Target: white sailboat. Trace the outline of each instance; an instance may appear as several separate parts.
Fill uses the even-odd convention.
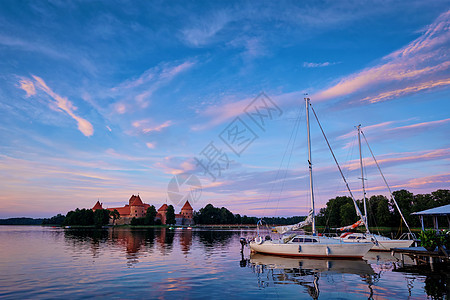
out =
[[[392,194],[388,184],[369,146],[361,129],[361,125],[357,125],[360,160],[360,164],[362,185],[363,195],[364,215],[362,219],[353,225],[341,228],[341,230],[346,230],[354,228],[360,225],[364,224],[366,229],[366,233],[358,233],[348,232],[344,233],[339,237],[346,242],[353,242],[356,240],[371,240],[374,244],[371,250],[380,251],[389,251],[393,248],[410,247],[414,242],[414,237],[395,199]],[[403,221],[407,226],[409,233],[403,235],[398,239],[391,239],[387,237],[371,233],[368,226],[366,196],[363,167],[361,145],[361,133],[365,140],[380,173],[388,189],[392,200],[398,210]]]
[[[305,221],[293,225],[276,227],[277,232],[283,235],[278,239],[265,239],[260,236],[249,242],[249,245],[252,251],[262,253],[287,256],[321,257],[352,258],[361,258],[369,251],[373,244],[365,241],[344,242],[341,240],[323,236],[316,236],[314,204],[313,181],[310,136],[309,115],[310,99],[305,97],[306,107],[307,130],[309,174],[310,184],[311,208],[308,216]],[[312,225],[312,235],[307,235],[291,233],[292,231],[310,224]]]

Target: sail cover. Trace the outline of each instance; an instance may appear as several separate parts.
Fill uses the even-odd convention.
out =
[[[363,220],[360,220],[355,223],[351,225],[345,226],[338,229],[338,230],[343,231],[344,231],[348,230],[353,229],[359,226],[363,226],[364,224]]]
[[[300,222],[296,224],[284,226],[277,226],[273,228],[280,234],[283,234],[287,232],[293,231],[299,229],[312,223],[312,217],[313,219],[312,213],[312,209],[309,214],[305,220]]]

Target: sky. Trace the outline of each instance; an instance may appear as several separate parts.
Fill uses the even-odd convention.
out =
[[[26,1],[0,0],[0,217],[48,217],[77,208],[91,208],[98,199],[106,207],[124,206],[132,194],[139,194],[143,201],[159,208],[163,203],[173,204],[177,213],[187,198],[196,211],[209,203],[248,216],[281,216],[306,215],[309,209],[305,97],[309,97],[355,197],[362,199],[361,176],[356,126],[360,125],[392,190],[406,189],[416,194],[450,188],[450,1],[70,1]],[[312,160],[316,212],[331,198],[348,194],[312,112],[310,111]],[[362,148],[365,182],[368,196],[388,193],[363,139]]]

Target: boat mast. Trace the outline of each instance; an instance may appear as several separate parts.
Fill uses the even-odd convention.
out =
[[[404,221],[407,228],[410,234],[412,235],[412,234],[411,230],[398,205],[384,176],[378,163],[366,138],[364,132],[361,131],[362,134],[369,150],[375,163],[384,182],[390,194],[390,196],[394,203],[403,221]]]
[[[363,220],[365,224],[367,224],[366,228],[368,233],[368,225],[367,212],[366,197],[365,184],[364,179],[365,181],[363,170],[362,154],[361,147],[361,135],[360,137],[361,129],[361,125],[360,123],[357,127],[358,135],[359,150],[360,162],[361,176],[362,184],[363,196],[364,214],[364,218]]]
[[[310,132],[309,111],[310,99],[305,97],[306,109],[307,130],[308,152],[308,162],[309,168],[310,188],[311,208],[311,212],[310,212],[312,219],[312,234],[315,235],[316,233],[315,223],[314,202],[313,182],[312,171],[312,162],[311,153]]]
[[[322,133],[330,151],[338,169],[344,182],[352,200],[354,204],[357,215],[359,216],[362,221],[364,221],[364,216],[362,214],[352,193],[345,177],[336,158],[329,142],[321,125],[317,115],[314,109],[310,103],[311,108],[319,127]],[[366,226],[366,231],[369,232],[368,225],[364,222],[365,228]]]

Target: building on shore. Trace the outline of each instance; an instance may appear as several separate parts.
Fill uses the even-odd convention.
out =
[[[145,217],[147,210],[150,206],[149,204],[143,203],[139,195],[132,195],[126,205],[122,207],[104,208],[110,211],[116,210],[120,213],[120,218],[115,221],[116,225],[129,224],[133,218],[140,218]],[[193,225],[193,209],[189,202],[190,201],[186,201],[179,214],[175,214],[176,225]],[[166,215],[168,207],[168,204],[164,204],[157,210],[157,214],[155,220],[160,219],[162,224],[166,224]],[[92,209],[94,211],[98,209],[103,209],[102,203],[98,201],[97,202]],[[111,218],[111,224],[113,221]]]

